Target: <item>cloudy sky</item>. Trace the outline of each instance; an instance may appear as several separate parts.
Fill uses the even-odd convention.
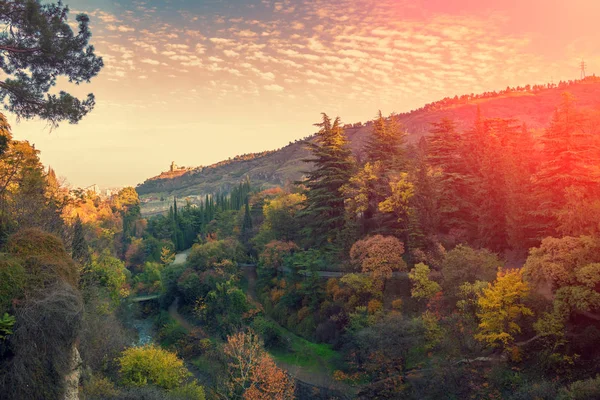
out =
[[[97,108],[78,125],[64,124],[51,132],[42,121],[12,122],[15,138],[31,140],[42,153],[42,159],[75,186],[116,186],[136,184],[166,169],[171,161],[188,166],[207,165],[239,154],[277,148],[312,133],[321,112],[339,116],[348,123],[368,120],[380,109],[385,113],[408,111],[443,97],[579,77],[578,63],[584,57],[591,71],[600,71],[600,45],[595,18],[600,12],[600,2],[593,0],[550,1],[542,0],[206,0],[119,1],[103,0],[65,0],[72,10],[72,21],[78,11],[91,15],[92,42],[104,59],[105,67],[92,83],[74,89],[74,94],[96,93]]]

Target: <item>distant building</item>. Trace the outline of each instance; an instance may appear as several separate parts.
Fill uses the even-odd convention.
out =
[[[170,172],[174,172],[181,171],[186,169],[186,167],[180,167],[173,161],[171,164],[170,168]]]

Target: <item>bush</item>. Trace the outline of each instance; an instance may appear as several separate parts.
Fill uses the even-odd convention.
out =
[[[566,388],[561,389],[559,393],[558,400],[591,400],[600,398],[600,375],[595,378],[585,380],[577,381],[573,383]]]
[[[21,264],[24,268],[28,278],[27,285],[29,289],[39,289],[55,283],[60,280],[64,281],[74,287],[77,286],[79,278],[78,268],[66,251],[62,242],[59,238],[55,236],[37,229],[24,229],[9,237],[6,247],[7,251],[11,254],[22,260]]]
[[[187,261],[189,266],[197,270],[206,270],[226,260],[235,261],[243,255],[243,250],[241,247],[240,243],[233,239],[226,239],[213,241],[202,244],[195,244],[191,250]]]
[[[169,394],[169,399],[176,400],[205,400],[205,392],[203,387],[198,385],[196,382],[192,382],[192,383],[182,386],[176,388],[172,390]]]
[[[0,316],[12,308],[13,299],[21,298],[23,293],[23,289],[25,285],[26,279],[25,271],[18,259],[4,255],[0,259]]]
[[[178,358],[176,354],[167,351],[153,345],[147,345],[142,347],[132,347],[125,350],[119,359],[121,379],[123,383],[128,386],[144,386],[152,384],[165,389],[172,389],[183,384],[191,375],[184,365],[182,360]]]

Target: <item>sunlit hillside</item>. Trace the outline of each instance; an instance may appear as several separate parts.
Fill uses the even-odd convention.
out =
[[[600,79],[591,77],[586,80],[540,87],[535,90],[525,88],[508,92],[491,93],[470,99],[447,99],[401,115],[400,121],[408,133],[407,143],[412,144],[417,143],[420,138],[429,134],[432,122],[437,122],[444,118],[449,118],[456,122],[458,129],[467,129],[473,124],[479,106],[482,116],[489,118],[510,118],[525,123],[529,129],[541,129],[547,126],[560,100],[560,94],[567,90],[574,95],[580,107],[598,107],[598,93],[600,89]],[[163,175],[151,178],[137,186],[136,190],[147,201],[142,208],[147,212],[156,212],[168,209],[172,196],[196,198],[221,191],[227,192],[248,176],[254,185],[264,188],[284,185],[301,179],[304,171],[310,170],[311,166],[301,160],[308,158],[309,154],[306,148],[305,140],[299,140],[279,150],[237,158],[202,168],[193,168],[189,171],[175,176]],[[346,133],[355,154],[360,154],[373,128],[372,122],[346,124]]]

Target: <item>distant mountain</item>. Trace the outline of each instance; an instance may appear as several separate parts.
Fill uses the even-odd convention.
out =
[[[579,106],[600,108],[600,78],[591,77],[581,81],[562,82],[556,85],[546,85],[529,87],[509,88],[503,91],[449,98],[427,105],[419,109],[398,115],[408,134],[408,143],[416,143],[423,136],[428,134],[432,122],[437,122],[446,117],[454,120],[460,129],[468,129],[475,119],[478,105],[483,116],[487,118],[513,118],[526,124],[531,129],[540,129],[546,127],[550,121],[553,112],[559,103],[561,93],[567,91],[574,95]],[[302,178],[302,173],[311,167],[301,160],[310,156],[305,146],[307,140],[311,140],[312,136],[288,145],[278,150],[240,156],[206,167],[188,169],[184,173],[172,174],[165,173],[147,180],[136,188],[139,194],[148,200],[175,195],[179,197],[192,196],[199,196],[220,191],[227,191],[247,176],[253,184],[264,188],[284,185]],[[346,132],[354,152],[359,152],[372,130],[372,120],[364,124],[360,123],[346,126]]]

